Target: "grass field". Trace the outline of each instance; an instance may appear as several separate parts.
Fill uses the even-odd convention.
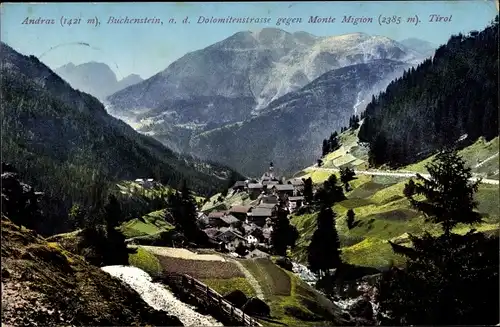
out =
[[[129,255],[129,265],[139,268],[151,275],[155,275],[160,273],[162,269],[160,263],[158,259],[155,255],[144,249],[139,247],[135,253]]]
[[[234,277],[229,279],[217,278],[207,278],[201,279],[202,282],[222,295],[225,295],[230,292],[236,290],[241,290],[248,297],[255,297],[256,293],[254,289],[246,279],[242,277]]]
[[[265,301],[271,308],[271,321],[264,320],[260,322],[265,326],[308,326],[329,325],[331,321],[339,321],[340,311],[334,304],[303,282],[292,273],[284,270],[268,259],[242,260],[238,261],[252,274],[259,284],[265,296]],[[151,274],[160,271],[183,273],[188,274],[201,281],[223,295],[238,289],[244,292],[250,298],[257,294],[236,264],[232,262],[180,259],[182,258],[155,255],[144,248],[139,247],[137,253],[129,255],[129,263],[146,271]]]
[[[276,265],[268,259],[239,260],[251,273],[255,277],[262,289],[265,297],[265,302],[270,306],[272,319],[276,322],[260,321],[264,326],[276,326],[285,324],[291,326],[311,326],[328,325],[332,321],[337,320],[339,315],[339,309],[330,301],[303,282],[292,273],[284,270]]]
[[[498,171],[499,163],[499,156],[489,161],[479,168],[474,168],[475,165],[492,156],[499,152],[499,136],[487,142],[481,137],[473,144],[459,151],[460,154],[468,166],[472,168],[472,172],[479,173],[484,173],[488,175],[488,178],[494,178],[498,179],[498,173],[495,174],[495,171]],[[425,167],[426,164],[430,163],[435,156],[432,156],[420,162],[402,168],[401,170],[416,171],[414,172],[428,173]]]
[[[128,238],[157,234],[163,231],[167,231],[174,228],[171,224],[167,223],[163,217],[165,213],[164,209],[147,214],[140,219],[136,218],[131,220],[121,225],[120,228],[124,235]]]
[[[403,237],[409,233],[418,235],[425,231],[435,234],[440,232],[439,226],[427,223],[421,213],[414,211],[403,195],[403,190],[408,178],[382,176],[358,175],[356,179],[350,182],[351,191],[346,194],[348,199],[336,204],[333,208],[337,215],[336,224],[341,244],[343,259],[349,263],[385,269],[392,261],[396,264],[404,264],[403,259],[392,252],[388,240],[397,239],[408,244],[408,237]],[[497,231],[500,218],[499,191],[497,185],[481,184],[475,198],[479,204],[477,209],[483,216],[483,222],[472,226],[459,225],[453,230],[457,233],[465,233],[472,228],[485,232]],[[360,162],[368,159],[366,149],[357,144],[358,140],[356,131],[348,131],[340,134],[341,148],[322,158],[324,167],[337,167],[342,164],[354,162],[363,166]],[[312,235],[316,228],[316,214],[307,214],[292,217],[290,222],[298,228],[300,236],[292,255],[295,260],[306,263],[306,251]],[[468,166],[472,167],[498,153],[499,137],[487,142],[482,137],[470,146],[458,151]],[[307,168],[295,175],[312,179],[314,184],[321,184],[333,174],[337,173]],[[486,178],[498,178],[499,159],[497,155],[481,167],[473,168],[473,172],[488,174]],[[401,168],[403,170],[427,173],[425,165],[431,162],[434,156],[420,162]],[[346,222],[346,214],[349,209],[354,210],[356,223],[355,227],[349,231]]]
[[[387,178],[383,179],[378,176],[372,177],[366,175],[360,177],[353,185],[354,189],[347,194],[348,199],[334,205],[333,209],[337,215],[336,223],[342,248],[343,259],[348,263],[384,269],[392,262],[398,265],[404,264],[404,259],[393,253],[387,241],[399,237],[405,233],[420,234],[425,231],[435,234],[440,232],[439,226],[425,222],[424,217],[419,213],[410,208],[410,203],[403,197],[403,191],[406,180]],[[471,226],[480,231],[489,231],[497,229],[500,215],[498,185],[481,184],[476,196],[478,203],[478,211],[483,214],[484,222]],[[291,222],[298,228],[300,237],[292,254],[295,260],[305,263],[307,246],[316,227],[316,213],[297,216],[292,216]],[[347,229],[346,214],[349,209],[354,209],[356,225],[352,230]],[[464,233],[471,229],[470,226],[460,225],[453,230],[457,233]]]

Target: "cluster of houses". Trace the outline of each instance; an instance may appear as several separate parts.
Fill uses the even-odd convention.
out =
[[[242,192],[246,192],[252,201],[250,205],[235,205],[225,211],[214,211],[207,214],[200,212],[197,217],[209,238],[218,243],[226,250],[233,252],[239,244],[257,249],[251,252],[249,256],[266,256],[267,254],[258,249],[264,250],[269,248],[272,229],[272,221],[280,207],[291,213],[303,205],[304,201],[303,191],[304,183],[302,179],[280,180],[274,176],[272,163],[269,170],[258,180],[237,181],[232,188],[233,195]]]

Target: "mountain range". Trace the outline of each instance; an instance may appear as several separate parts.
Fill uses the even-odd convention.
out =
[[[289,173],[314,163],[321,155],[321,141],[330,135],[333,130],[340,130],[353,114],[371,100],[371,95],[376,94],[383,90],[391,80],[401,75],[405,69],[409,69],[411,64],[385,59],[381,59],[329,71],[297,91],[291,92],[274,101],[258,116],[241,123],[234,124],[196,135],[192,139],[190,146],[194,153],[201,158],[219,158],[220,162],[225,162],[245,173],[254,175],[264,170],[269,161],[272,161],[280,172]]]
[[[139,133],[122,121],[109,115],[102,104],[94,97],[73,88],[34,56],[26,56],[17,52],[2,42],[1,75],[2,102],[5,114],[2,120],[2,160],[16,167],[25,180],[39,189],[47,190],[49,198],[61,200],[59,210],[66,214],[69,209],[65,205],[89,198],[92,187],[95,183],[151,177],[176,189],[184,179],[192,190],[201,195],[210,195],[225,186],[230,175],[235,172],[221,165],[205,162],[175,153],[154,139]],[[51,207],[52,212],[58,211]]]
[[[131,74],[120,80],[117,79],[116,75],[110,67],[106,63],[92,62],[77,65],[69,63],[56,69],[54,71],[74,88],[86,93],[88,93],[103,101],[110,95],[120,90],[143,81],[143,80],[138,74]]]
[[[409,67],[416,64],[426,57],[420,52],[386,37],[358,33],[336,36],[320,37],[304,32],[289,33],[278,28],[265,28],[255,32],[246,31],[237,33],[206,48],[188,53],[171,64],[164,70],[144,81],[119,91],[107,98],[107,109],[111,114],[124,120],[139,131],[154,137],[175,151],[189,154],[237,167],[243,162],[249,162],[247,156],[258,157],[258,153],[248,153],[244,147],[221,144],[221,129],[235,130],[232,126],[237,123],[239,131],[246,131],[245,135],[238,134],[239,140],[231,140],[227,143],[251,143],[246,148],[260,149],[265,143],[267,148],[276,150],[269,152],[268,156],[280,156],[284,168],[297,168],[296,164],[314,160],[311,156],[317,152],[301,149],[296,151],[297,161],[292,165],[283,153],[293,151],[284,144],[301,144],[309,148],[313,141],[325,137],[326,129],[346,125],[348,117],[352,115],[357,102],[372,95],[371,91],[381,91],[389,82],[381,81],[386,77],[395,77]],[[278,113],[268,114],[282,107],[292,93],[298,92],[324,74],[344,67],[368,63],[378,60],[400,61],[406,65],[393,65],[394,73],[381,72],[379,80],[364,84],[362,88],[358,78],[347,70],[341,71],[347,75],[341,78],[349,85],[360,85],[352,89],[341,88],[336,85],[331,89],[327,86],[329,79],[324,78],[321,89],[323,93],[344,92],[333,96],[346,98],[340,105],[330,103],[328,108],[319,102],[311,106],[307,102],[301,103],[302,116],[310,116],[309,120],[296,119],[297,131],[306,131],[308,141],[302,142],[303,134],[277,132],[269,134],[266,142],[256,142],[264,136],[261,130],[250,127],[258,122],[264,126],[274,126],[268,119],[281,119]],[[243,173],[254,173],[261,167],[254,164],[245,165]],[[372,67],[383,68],[385,64],[377,64]],[[317,90],[317,85],[310,85],[310,90]],[[323,123],[323,115],[328,115],[328,120]],[[283,142],[282,135],[286,135],[287,141]],[[238,152],[229,155],[228,150]],[[310,130],[319,125],[319,130]],[[360,110],[365,109],[358,104]]]

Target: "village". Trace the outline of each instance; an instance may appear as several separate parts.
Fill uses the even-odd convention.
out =
[[[263,257],[268,257],[270,250],[270,238],[272,230],[272,221],[276,216],[278,209],[281,208],[289,214],[301,207],[304,202],[304,180],[297,178],[288,180],[278,178],[274,173],[272,162],[267,172],[258,180],[237,181],[229,191],[228,196],[233,196],[242,192],[247,193],[251,202],[247,205],[234,205],[226,210],[215,210],[207,214],[201,211],[198,212],[198,224],[212,241],[219,244],[219,250],[230,252],[235,256],[244,256],[248,258]]]

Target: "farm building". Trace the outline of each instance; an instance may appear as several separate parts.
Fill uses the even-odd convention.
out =
[[[230,214],[239,219],[243,221],[245,221],[248,213],[253,208],[250,206],[246,206],[234,205],[236,206],[232,206],[228,211]]]
[[[264,208],[255,208],[249,213],[248,214],[248,221],[262,227],[266,224],[266,220],[267,218],[271,218],[273,215],[273,211],[272,209]]]

